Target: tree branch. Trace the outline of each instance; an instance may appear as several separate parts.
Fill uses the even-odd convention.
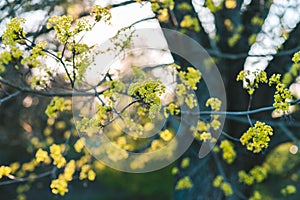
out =
[[[107,126],[116,120],[123,117],[121,115],[124,111],[125,113],[125,110],[134,104],[141,101],[141,99],[136,99],[134,100],[127,105],[119,112],[117,112],[117,116],[111,120],[104,124],[99,125],[102,127],[106,127]]]
[[[33,94],[42,96],[51,97],[57,96],[62,97],[82,96],[95,96],[95,93],[93,92],[65,92],[47,91],[37,90],[31,89],[27,87],[22,87],[14,84],[4,79],[1,79],[0,77],[0,82],[21,92]],[[104,89],[103,91],[98,92],[98,94],[102,94],[108,89]]]
[[[195,112],[183,111],[181,112],[185,114],[198,115],[231,115],[236,116],[249,115],[258,113],[267,111],[271,111],[275,109],[275,107],[273,106],[267,106],[269,107],[264,107],[256,109],[245,111],[205,111]],[[291,105],[293,105],[300,104],[300,99],[295,100],[288,103]]]
[[[49,176],[50,175],[51,175],[53,170],[49,171],[36,175],[24,178],[18,178],[12,175],[10,175],[7,177],[13,180],[11,180],[0,182],[0,186],[5,185],[7,185],[17,183],[29,181],[34,179],[34,180]]]
[[[74,87],[75,78],[74,80],[72,79],[70,74],[68,70],[64,61],[63,60],[63,56],[61,57],[59,57],[50,51],[44,48],[44,49],[41,50],[48,54],[52,56],[55,59],[59,61],[62,65],[64,69],[64,70],[66,73],[72,87],[73,89]],[[32,45],[30,45],[25,42],[25,45],[31,49],[37,45],[32,41],[27,38],[22,36],[22,40],[23,39],[31,44]],[[74,56],[73,58],[73,67],[74,65]],[[67,44],[68,43],[64,44],[66,46]]]
[[[258,57],[275,56],[282,56],[291,55],[300,50],[300,46],[298,46],[294,48],[289,50],[281,51],[277,53],[273,54],[255,54],[241,53],[233,54],[229,53],[225,53],[218,51],[217,51],[213,49],[206,49],[207,52],[212,56],[221,58],[225,58],[233,60],[249,57]]]
[[[269,120],[265,122],[267,123],[267,124],[274,127],[279,127],[279,124],[281,123],[285,125],[285,126],[294,127],[300,127],[300,124],[298,123],[291,123],[278,122],[274,120],[271,121]],[[249,124],[248,119],[245,118],[240,116],[235,116],[227,115],[226,118],[227,119],[239,122],[246,124]],[[256,119],[251,119],[252,123],[256,123],[255,122],[260,120]]]
[[[248,105],[247,111],[249,112],[251,107],[253,97],[254,96],[250,95]],[[253,127],[253,125],[251,119],[250,114],[247,114],[247,116],[250,126]]]
[[[3,102],[4,104],[4,102],[9,100],[14,97],[20,94],[22,92],[18,91],[16,92],[11,94],[1,99],[0,100],[0,106],[1,106]]]
[[[231,136],[227,133],[222,130],[221,132],[222,134],[223,135],[229,139],[236,142],[240,142],[240,140],[239,139],[232,136]]]
[[[107,8],[113,8],[123,6],[130,4],[136,3],[138,2],[134,0],[130,0],[128,1],[127,1],[115,4],[108,5]],[[148,1],[141,1],[141,3],[144,2],[150,2]]]

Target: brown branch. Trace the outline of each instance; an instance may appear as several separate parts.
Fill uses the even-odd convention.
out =
[[[101,128],[102,126],[103,128],[107,126],[116,120],[123,117],[121,115],[124,111],[125,113],[125,110],[134,104],[141,101],[141,99],[137,99],[135,100],[134,100],[127,105],[119,112],[117,112],[117,115],[119,116],[116,117],[104,124],[100,124]]]
[[[107,8],[114,8],[123,6],[135,3],[136,3],[138,2],[134,0],[130,0],[128,1],[127,1],[120,3],[108,5]],[[150,2],[148,1],[141,1],[140,3],[146,2]]]
[[[1,79],[0,77],[0,82],[21,92],[33,94],[42,96],[51,97],[57,96],[62,97],[82,96],[95,96],[95,93],[93,92],[79,92],[81,91],[73,92],[64,92],[48,91],[36,90],[26,87],[22,87],[14,84],[4,79]],[[103,91],[98,92],[98,94],[102,94],[108,89],[104,89]]]
[[[42,51],[50,55],[57,60],[63,65],[64,71],[65,71],[70,82],[73,89],[74,85],[75,79],[74,80],[72,79],[70,74],[68,70],[67,69],[66,65],[62,58],[64,57],[62,56],[63,57],[59,57],[50,51],[44,48],[43,50],[42,48]],[[21,36],[22,38],[23,39],[31,44],[32,45],[30,45],[25,42],[25,45],[29,48],[31,49],[37,45],[32,41],[25,37]],[[74,63],[74,60],[73,61]]]

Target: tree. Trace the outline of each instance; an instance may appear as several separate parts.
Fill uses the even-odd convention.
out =
[[[299,182],[299,142],[297,133],[299,116],[297,106],[300,102],[295,83],[299,73],[299,42],[296,37],[299,31],[298,21],[290,19],[287,13],[297,10],[298,4],[290,3],[286,5],[270,1],[251,1],[247,3],[242,1],[228,0],[217,2],[209,0],[201,2],[191,1],[151,1],[151,7],[156,16],[143,19],[118,31],[116,35],[111,38],[109,47],[100,51],[97,47],[81,43],[81,38],[98,23],[109,23],[111,19],[110,9],[133,4],[147,5],[148,1],[129,1],[104,7],[94,5],[90,10],[77,7],[80,3],[75,1],[73,7],[62,4],[63,12],[72,15],[50,16],[38,31],[25,33],[23,26],[24,19],[16,17],[16,9],[9,10],[8,16],[14,17],[6,24],[6,28],[2,36],[2,51],[0,57],[1,104],[6,105],[18,95],[29,94],[23,101],[24,106],[34,103],[36,96],[44,103],[47,124],[42,124],[35,120],[31,122],[21,119],[22,127],[28,134],[25,138],[31,141],[27,152],[35,157],[30,161],[9,163],[0,167],[1,185],[37,180],[51,175],[50,188],[54,194],[65,195],[68,191],[68,184],[75,179],[94,181],[97,171],[101,171],[104,166],[91,156],[90,152],[97,158],[112,165],[117,164],[121,169],[128,164],[124,171],[144,172],[149,163],[169,162],[177,158],[179,146],[187,138],[196,138],[172,172],[176,177],[174,199],[279,199],[287,196],[292,199],[297,199]],[[112,52],[117,55],[122,54],[134,42],[134,24],[158,18],[162,27],[176,30],[186,34],[202,45],[213,58],[202,60],[204,66],[212,69],[215,62],[222,75],[226,91],[227,101],[210,95],[209,83],[202,80],[205,70],[201,71],[187,58],[183,58],[173,53],[174,63],[149,67],[133,66],[120,72],[108,70],[96,75],[96,82],[87,79],[95,77],[85,75],[93,73],[89,68],[97,57]],[[173,74],[177,83],[173,88],[176,95],[168,99],[163,96],[166,92],[165,82],[159,81],[153,75],[153,69],[164,69],[167,75]],[[203,158],[199,159],[198,151],[205,144],[211,152]],[[158,156],[148,156],[166,146],[175,138],[175,143]],[[49,67],[49,57],[55,60],[60,72]],[[277,16],[280,23],[268,24],[268,19],[270,15]],[[131,153],[143,153],[142,156],[129,160]],[[274,42],[269,49],[265,43],[271,36]],[[49,5],[49,13],[55,10],[54,4]],[[8,3],[2,6],[3,11],[12,5]],[[21,188],[19,198],[23,198],[22,193],[28,189]],[[31,133],[33,128],[39,130],[38,134]],[[25,11],[31,7],[21,6]],[[226,119],[223,129],[222,118]],[[274,184],[279,177],[282,181]],[[8,115],[3,111],[3,119]],[[141,137],[147,134],[153,137]],[[77,130],[81,137],[77,138]],[[18,6],[18,1],[12,7]],[[255,45],[263,48],[254,48]],[[89,12],[93,18],[88,17]],[[206,19],[202,13],[206,13]]]

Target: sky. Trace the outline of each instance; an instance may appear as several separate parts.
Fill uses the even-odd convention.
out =
[[[93,67],[87,73],[89,80],[97,81],[103,72],[109,67],[111,72],[118,70],[122,72],[127,71],[130,66],[139,66],[144,67],[155,66],[174,62],[170,52],[168,50],[168,46],[159,23],[157,19],[151,19],[135,24],[133,28],[128,31],[129,32],[135,30],[131,43],[131,48],[120,54],[116,51],[104,53],[96,56],[96,64],[103,63],[104,59],[108,66],[104,65],[97,68]],[[145,18],[154,17],[154,13],[152,11],[150,2],[142,5],[138,3],[128,5],[111,9],[112,18],[109,24],[99,23],[89,32],[83,38],[82,42],[92,46],[93,45],[97,44],[100,49],[105,51],[105,49],[114,47],[114,43],[111,43],[109,39],[117,34],[118,30],[127,27],[136,22]],[[165,74],[161,71],[155,72],[166,82],[170,77]]]

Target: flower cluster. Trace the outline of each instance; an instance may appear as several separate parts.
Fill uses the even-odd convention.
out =
[[[296,53],[293,55],[292,61],[295,63],[298,63],[300,60],[300,51]]]
[[[90,165],[86,164],[82,166],[81,171],[79,177],[80,180],[86,179],[86,178],[91,181],[94,181],[96,176],[96,173],[92,170]]]
[[[67,191],[68,193],[68,182],[72,180],[73,178],[73,174],[75,173],[76,167],[75,162],[74,160],[70,160],[66,165],[66,166],[63,173],[59,175],[58,179],[56,179],[52,180],[50,187],[52,189],[52,193],[56,194],[60,194],[62,197]]]
[[[108,113],[113,109],[109,106],[103,105],[98,105],[97,107],[97,111],[95,117],[96,120],[101,124],[105,124],[109,117]]]
[[[264,22],[265,21],[261,18],[257,16],[253,16],[255,17],[252,17],[251,22],[252,25],[261,26],[262,26],[262,25]]]
[[[0,179],[4,176],[8,176],[12,171],[11,167],[7,166],[0,166]]]
[[[231,196],[233,193],[233,191],[230,184],[227,182],[225,182],[223,177],[219,175],[218,176],[217,175],[213,181],[213,186],[221,189],[223,192],[225,196]]]
[[[54,28],[56,35],[57,33],[57,38],[60,43],[65,44],[69,38],[73,36],[72,28],[71,30],[73,20],[72,16],[67,16],[63,15],[65,16],[53,16],[48,20],[47,25],[46,24],[47,29]]]
[[[165,91],[165,87],[160,81],[152,80],[148,80],[143,83],[137,82],[131,84],[128,89],[128,94],[138,99],[144,99],[142,100],[146,103],[155,103],[160,104],[160,100],[159,95],[163,94]]]
[[[213,97],[209,98],[206,102],[206,106],[208,107],[209,105],[213,111],[219,111],[221,107],[222,103],[218,98],[214,98]],[[212,120],[210,124],[211,126],[215,131],[219,129],[221,125],[220,121],[218,120],[219,116],[219,115],[212,114],[212,116],[211,114]]]
[[[200,31],[200,26],[197,18],[195,17],[190,16],[192,15],[185,15],[183,19],[180,24],[181,27],[184,28],[198,32]]]
[[[38,149],[38,151],[37,151],[35,156],[36,158],[36,160],[38,163],[43,162],[47,164],[49,164],[51,161],[47,151],[41,150],[43,149]]]
[[[259,153],[260,152],[265,148],[267,148],[270,141],[270,136],[274,135],[273,134],[273,130],[271,126],[265,124],[265,123],[257,121],[254,126],[255,127],[251,127],[241,136],[240,140],[242,144],[242,145],[246,145],[247,149],[247,150],[252,151],[255,153]]]
[[[173,133],[168,129],[165,130],[160,132],[160,134],[159,134],[162,139],[167,142],[171,140],[173,137]]]
[[[192,126],[190,129],[193,133],[195,138],[196,139],[200,141],[207,142],[205,141],[215,142],[216,140],[216,139],[212,137],[211,133],[209,132],[211,127],[210,123],[206,123],[203,121],[199,120],[197,123],[197,127]]]
[[[73,174],[75,173],[76,167],[75,162],[74,160],[70,160],[66,165],[65,170],[64,168],[64,173],[62,175],[66,181],[71,181],[73,178]]]
[[[219,111],[221,107],[221,103],[222,104],[220,100],[216,98],[210,98],[206,101],[206,105],[207,107],[210,106],[213,111]]]
[[[215,4],[213,0],[206,0],[205,2],[205,6],[212,12],[210,13],[214,13],[223,9],[223,3],[219,3],[218,5]]]
[[[281,191],[280,191],[283,196],[287,196],[290,195],[295,194],[297,190],[295,186],[293,185],[287,185],[287,186],[281,189]]]
[[[259,83],[264,83],[270,85],[268,86],[275,85],[276,85],[276,91],[274,95],[274,101],[273,106],[275,107],[276,111],[288,111],[290,105],[287,101],[292,98],[292,96],[291,91],[287,88],[285,88],[285,84],[284,84],[280,81],[281,75],[279,74],[274,74],[268,79],[266,72],[262,71],[257,71],[250,73],[250,71],[242,71],[238,74],[237,79],[237,81],[245,81],[246,83],[246,88],[248,91],[249,95],[252,95],[259,85]],[[252,75],[253,80],[251,83],[250,79]],[[286,83],[289,80],[285,80]],[[285,79],[287,79],[286,76]]]
[[[187,72],[183,71],[180,71],[179,73],[179,77],[181,81],[187,88],[187,89],[191,89],[196,90],[197,88],[197,84],[200,80],[202,75],[200,71],[192,67],[188,67],[187,70]]]
[[[184,101],[189,108],[191,109],[197,106],[197,102],[196,97],[194,94],[187,94],[185,98],[185,101]]]
[[[208,131],[210,128],[210,124],[208,123],[202,122],[204,121],[199,120],[197,123],[197,130],[201,132]]]
[[[61,168],[61,167],[65,166],[66,162],[65,158],[63,157],[61,147],[59,145],[55,144],[54,144],[50,146],[50,153],[51,153],[50,155],[53,160],[53,164],[57,166],[57,168]]]
[[[164,108],[164,116],[167,117],[170,115],[168,114],[174,115],[178,115],[180,112],[180,110],[176,104],[172,103],[169,104],[169,105]]]
[[[7,22],[6,29],[2,36],[3,44],[11,46],[16,46],[17,43],[22,43],[24,38],[26,34],[23,29],[21,25],[25,23],[25,19],[23,18],[12,18],[8,24]]]
[[[273,74],[269,79],[268,83],[269,85],[270,86],[275,84],[279,84],[280,83],[281,75],[282,74]]]
[[[12,56],[11,55],[8,51],[5,51],[1,53],[0,56],[0,73],[6,72],[5,71],[5,65],[6,65],[12,60]]]
[[[21,170],[18,175],[21,176],[25,175],[25,172],[33,172],[35,169],[38,163],[37,163],[36,159],[33,159],[30,161],[22,164],[21,169]]]
[[[211,133],[211,131],[215,130],[215,131],[219,129],[221,125],[220,121],[218,120],[219,116],[220,115],[211,115],[212,119],[210,123],[207,123],[203,121],[199,120],[197,123],[197,127],[192,126],[190,129],[193,133],[195,138],[201,141],[205,141],[204,142],[208,141],[212,142],[216,142],[216,138],[213,137]],[[211,98],[207,100],[206,105],[207,106],[209,106],[213,109],[211,110],[217,111],[219,110],[221,106],[221,102],[219,99],[215,98]]]
[[[54,180],[52,180],[50,187],[53,190],[51,190],[53,194],[60,194],[61,196],[65,195],[66,192],[68,192],[68,184],[66,180],[65,180],[63,176],[59,176],[59,178]]]
[[[17,43],[21,43],[20,44],[24,42],[24,38],[26,34],[21,26],[25,21],[25,19],[21,18],[12,18],[10,22],[6,24],[6,29],[3,34],[2,36],[3,44],[9,46],[9,50],[0,52],[0,73],[4,72],[5,70],[5,65],[9,64],[13,59],[18,59],[23,55],[23,51],[19,50],[16,46]],[[14,65],[15,69],[19,69],[18,65]]]
[[[265,71],[258,70],[251,73],[250,71],[241,71],[237,76],[236,80],[239,81],[245,81],[246,83],[246,88],[248,91],[249,95],[252,95],[257,88],[259,87],[259,83],[268,83],[267,75]],[[250,78],[253,77],[253,79],[251,82]]]
[[[174,0],[153,0],[152,2],[151,0],[151,5],[153,12],[157,14],[157,18],[158,18],[160,22],[166,22],[168,21],[170,16],[169,15],[169,10],[173,10],[175,5]],[[138,1],[142,1],[140,0],[135,0]]]
[[[165,86],[159,81],[150,79],[142,83],[140,81],[132,83],[129,87],[128,90],[128,95],[132,96],[137,99],[141,99],[147,106],[149,109],[149,116],[150,118],[154,118],[155,114],[160,110],[161,106],[161,102],[159,96],[163,94],[165,91]]]
[[[190,166],[190,158],[188,157],[184,157],[186,158],[183,158],[180,164],[180,169],[184,169]],[[171,172],[174,176],[175,174],[179,174],[179,172],[180,172],[178,167],[173,167],[171,171]],[[189,177],[185,178],[184,180],[182,184],[182,182],[177,184],[177,185],[181,184],[182,185],[185,181],[187,181],[191,183],[191,187],[192,186],[192,182],[189,178]],[[187,178],[189,179],[188,181]],[[186,188],[181,188],[184,189]]]
[[[25,57],[21,60],[21,64],[23,65],[27,65],[30,68],[35,68],[41,65],[41,63],[38,58],[41,57],[45,56],[45,52],[43,51],[48,42],[45,41],[43,42],[39,42],[32,48],[30,56]]]
[[[190,164],[190,159],[191,158],[187,157],[183,159],[182,158],[181,164],[182,165],[180,165],[182,169],[187,168]]]
[[[234,161],[236,157],[236,153],[234,149],[234,145],[229,141],[227,140],[223,140],[220,145],[221,150],[222,148],[223,154],[223,159],[229,164],[230,164]]]
[[[288,111],[290,105],[287,101],[287,100],[292,99],[292,95],[290,90],[286,88],[285,88],[283,83],[278,83],[276,86],[276,91],[274,95],[274,101],[273,106],[274,106],[276,111]]]
[[[248,199],[251,200],[262,200],[262,195],[260,194],[261,193],[255,190],[253,193],[253,195]]]
[[[85,18],[77,20],[75,26],[72,26],[72,25],[74,21],[72,16],[68,15],[58,16],[55,15],[50,17],[46,25],[47,29],[53,28],[54,29],[57,36],[57,40],[62,44],[66,44],[70,38],[74,39],[73,37],[77,34],[83,31],[87,31],[91,30],[92,27],[88,21],[89,20],[83,19]]]
[[[90,14],[94,16],[95,17],[95,21],[100,22],[98,21],[104,20],[104,22],[106,22],[110,21],[111,17],[112,17],[111,14],[107,9],[100,6],[98,5],[94,5],[92,9]]]
[[[192,93],[188,93],[188,91],[197,89],[197,84],[200,80],[202,75],[200,71],[195,69],[191,67],[189,67],[188,66],[187,71],[180,71],[178,74],[181,83],[177,84],[176,87],[176,92],[178,100],[179,105],[181,105],[184,103],[191,109],[197,106],[197,101],[196,96]],[[178,69],[179,69],[176,65],[175,67]]]
[[[273,74],[269,79],[269,86],[274,85],[276,85],[276,91],[274,95],[274,101],[273,105],[276,109],[276,111],[287,111],[289,107],[290,104],[286,101],[293,98],[290,90],[286,88],[285,89],[285,84],[280,82],[281,75],[279,74]]]
[[[45,111],[46,115],[50,118],[56,118],[58,115],[58,113],[67,110],[71,110],[71,105],[72,105],[70,100],[66,100],[63,98],[58,97],[54,97],[47,107]]]
[[[203,133],[199,133],[195,134],[195,138],[199,140],[204,142],[208,141],[215,142],[215,140],[212,136],[211,133],[207,132],[201,132]]]
[[[190,177],[186,176],[182,178],[177,182],[175,189],[177,190],[181,190],[190,188],[194,185],[193,184],[190,178]]]
[[[267,178],[267,171],[264,167],[258,166],[256,166],[250,170],[249,173],[247,173],[243,170],[239,171],[238,175],[239,177],[239,182],[243,183],[247,185],[251,185],[255,183],[260,183]]]
[[[84,147],[85,139],[86,138],[81,138],[79,139],[78,139],[74,145],[74,148],[76,152],[80,153]]]

